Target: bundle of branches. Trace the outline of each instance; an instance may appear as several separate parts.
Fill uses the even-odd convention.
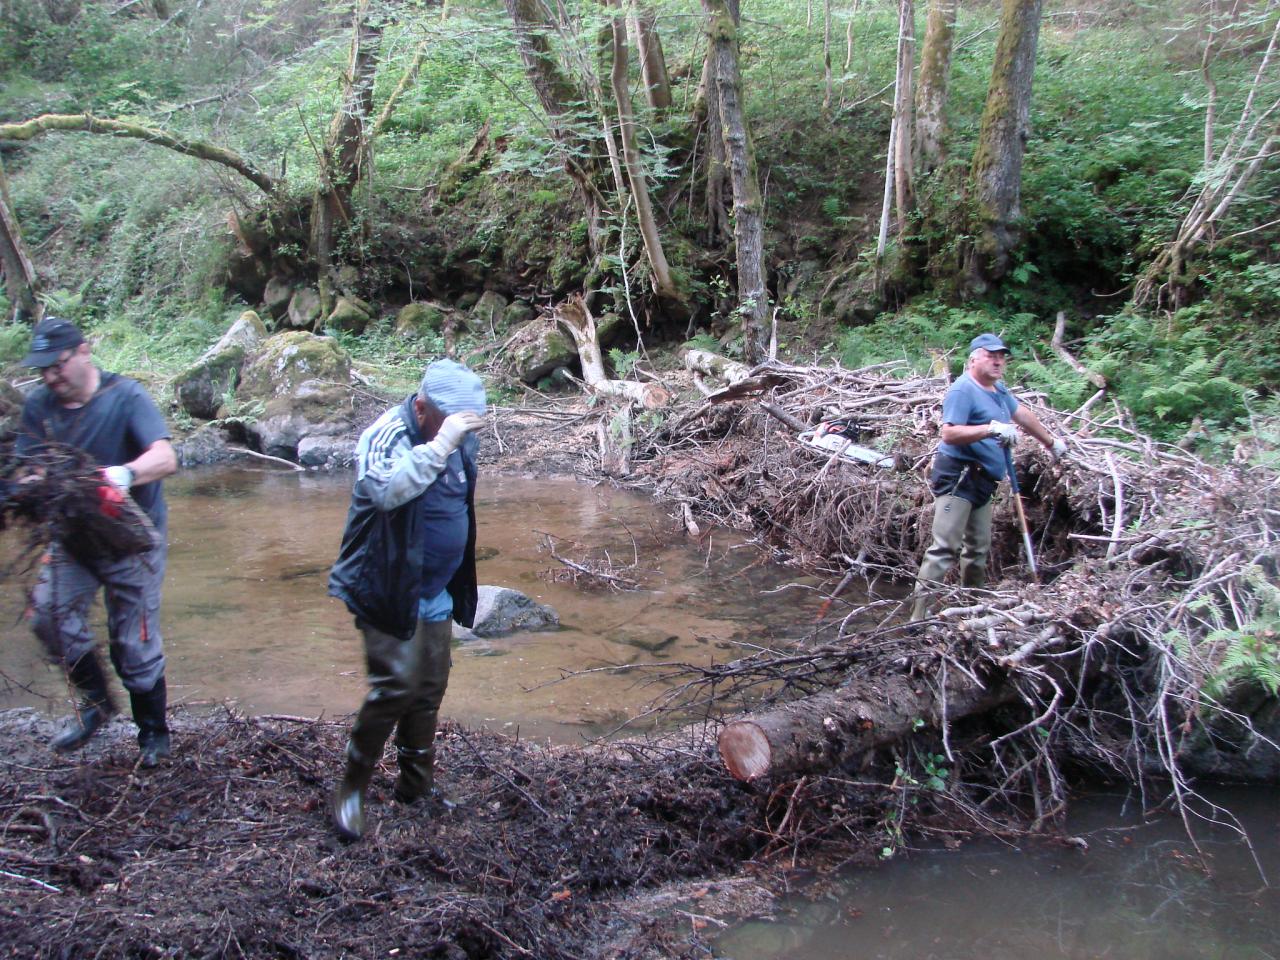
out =
[[[28,546],[30,552],[41,550],[51,541],[60,542],[81,562],[113,561],[151,549],[158,535],[150,520],[128,494],[106,481],[100,468],[86,452],[65,444],[51,443],[42,445],[21,458],[9,455],[0,467],[0,479],[4,494],[0,502],[0,530],[15,524],[29,529]]]
[[[720,745],[729,769],[741,776],[783,775],[840,763],[905,735],[924,717],[946,738],[949,725],[968,714],[997,712],[1008,729],[986,744],[998,770],[1015,771],[1031,796],[1048,785],[1054,810],[1062,795],[1058,764],[1063,753],[1095,759],[1138,779],[1157,769],[1185,796],[1188,772],[1279,779],[1280,593],[1276,588],[1280,477],[1258,466],[1213,464],[1138,434],[1118,407],[1109,415],[1057,412],[1035,397],[1022,396],[1053,434],[1068,439],[1069,456],[1057,465],[1035,444],[1023,444],[1015,458],[1034,542],[1053,575],[1035,584],[1022,566],[1020,532],[1005,492],[996,507],[993,590],[954,592],[925,626],[903,624],[897,599],[860,605],[798,649],[780,645],[713,668],[687,668],[673,697],[716,701],[739,692],[758,712],[727,724]],[[929,532],[926,466],[937,439],[945,378],[901,378],[891,365],[857,370],[770,365],[788,381],[765,399],[709,400],[637,443],[638,482],[716,522],[754,530],[811,569],[836,574],[882,572],[910,582]],[[863,429],[858,441],[909,464],[905,473],[851,461],[798,442],[798,429],[835,417],[854,420]],[[1000,776],[1001,789],[1014,792],[1011,776]]]

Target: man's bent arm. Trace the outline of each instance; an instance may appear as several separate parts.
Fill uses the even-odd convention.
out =
[[[1051,450],[1053,446],[1053,437],[1029,408],[1025,404],[1019,406],[1012,416],[1014,423],[1030,434],[1044,446]]]
[[[447,462],[448,454],[442,455],[436,445],[426,444],[410,447],[405,443],[397,446],[390,455],[371,459],[361,479],[367,493],[376,508],[383,511],[394,510],[423,493],[438,477]]]
[[[133,460],[123,464],[133,472],[133,485],[140,485],[163,479],[175,473],[178,465],[176,454],[170,441],[166,439],[160,439],[155,441]]]

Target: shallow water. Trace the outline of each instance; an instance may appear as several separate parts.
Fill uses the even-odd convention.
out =
[[[1263,877],[1280,884],[1280,805],[1273,790],[1255,789],[1214,793],[1214,799],[1229,807],[1247,829],[1258,863],[1234,832],[1198,826],[1197,838],[1207,860],[1200,860],[1179,819],[1170,815],[1145,820],[1125,797],[1099,795],[1075,803],[1067,829],[1088,847],[1044,843],[1019,848],[985,839],[966,844],[956,851],[916,851],[873,868],[846,872],[831,894],[815,902],[798,895],[787,903],[779,920],[744,922],[718,938],[715,956],[737,960],[849,960],[1083,960],[1102,957],[1123,960],[1273,960],[1280,955],[1280,887],[1265,887]]]
[[[661,688],[640,685],[640,676],[604,670],[556,683],[567,672],[643,662],[708,661],[737,655],[732,639],[759,641],[803,631],[821,599],[802,586],[763,596],[760,591],[806,581],[785,568],[760,562],[759,552],[731,534],[713,532],[700,543],[691,540],[648,499],[633,493],[564,480],[533,480],[482,474],[477,501],[480,582],[512,587],[556,608],[562,618],[561,630],[462,643],[455,648],[455,665],[442,711],[452,719],[566,741],[607,731],[642,708]],[[326,595],[327,572],[338,547],[349,499],[351,476],[223,468],[185,472],[167,483],[170,512],[170,555],[162,614],[171,698],[190,705],[229,700],[244,712],[342,716],[356,709],[364,692],[364,668],[358,635],[344,606]],[[52,712],[65,710],[65,689],[59,673],[40,662],[35,641],[21,623],[17,586],[6,584],[0,707],[46,703]],[[606,550],[617,565],[633,564],[641,589],[624,593],[584,589],[564,580],[566,570],[542,546],[547,534],[581,544],[558,542],[558,553],[578,559],[585,549]]]

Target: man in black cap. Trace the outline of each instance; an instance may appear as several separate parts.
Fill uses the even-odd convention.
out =
[[[961,585],[980,588],[985,582],[987,557],[991,542],[991,498],[1011,461],[1006,452],[1018,440],[1018,426],[1033,436],[1058,460],[1067,450],[1065,440],[1052,437],[1033,412],[1016,400],[1002,381],[1010,351],[1000,337],[986,332],[972,339],[966,370],[950,387],[944,399],[941,439],[932,467],[930,485],[935,498],[931,545],[926,552],[918,574],[912,620],[924,619],[928,612],[928,589],[938,584],[959,557]]]
[[[350,731],[344,776],[333,794],[332,813],[339,835],[348,840],[360,839],[365,829],[364,794],[393,729],[399,770],[393,793],[398,802],[411,803],[437,794],[434,783],[435,732],[451,666],[452,621],[472,626],[478,595],[475,550],[476,431],[485,426],[486,395],[480,378],[460,363],[445,358],[427,366],[419,391],[388,411],[363,432],[356,449],[357,475],[340,553],[331,573],[328,592],[346,602],[363,637],[370,689]]]
[[[102,466],[105,480],[132,497],[153,523],[158,536],[152,550],[119,560],[87,557],[56,541],[51,546],[32,596],[27,617],[51,658],[63,665],[82,702],[50,745],[61,753],[83,746],[116,711],[88,621],[90,606],[98,590],[104,588],[111,660],[130,697],[143,766],[154,766],[171,753],[166,714],[165,660],[159,621],[159,608],[167,554],[167,513],[160,480],[176,471],[177,461],[163,417],[143,387],[134,380],[102,370],[92,362],[90,347],[77,327],[68,321],[48,316],[36,326],[25,365],[40,369],[43,381],[25,401],[15,449],[20,457],[35,457],[47,443],[65,443],[87,452]]]

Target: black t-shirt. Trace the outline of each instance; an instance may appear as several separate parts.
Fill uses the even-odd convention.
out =
[[[83,407],[65,408],[45,385],[39,385],[25,401],[15,451],[21,456],[34,451],[43,443],[53,441],[69,444],[86,451],[102,466],[124,464],[133,460],[158,440],[171,438],[171,433],[154,402],[144,388],[134,380],[112,373],[100,371],[100,387]],[[131,495],[159,529],[165,529],[167,511],[160,480],[132,487]]]

